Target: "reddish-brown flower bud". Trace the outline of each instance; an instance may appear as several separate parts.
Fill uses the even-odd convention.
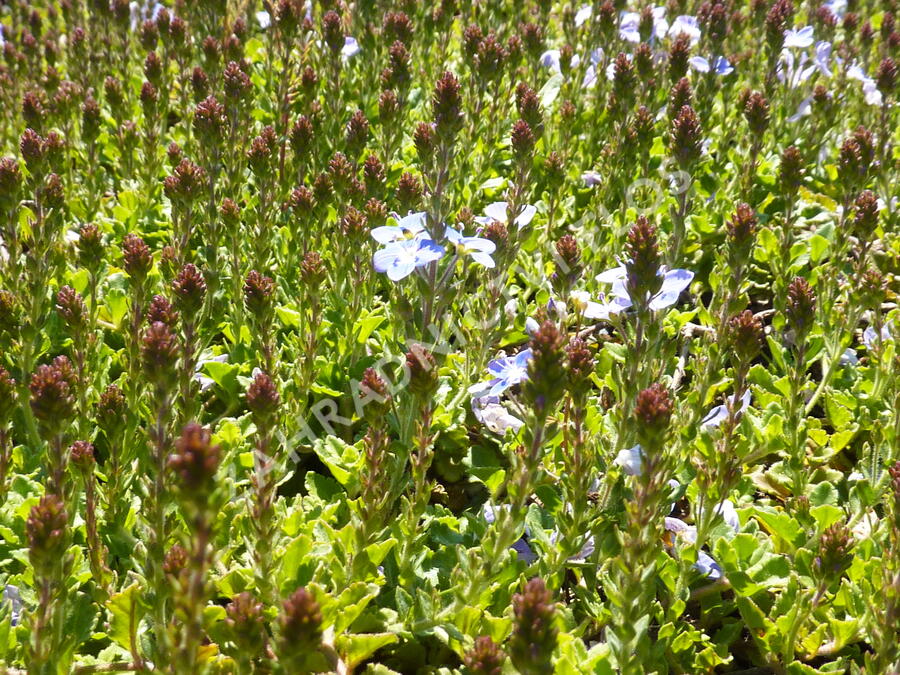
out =
[[[468,672],[472,675],[501,675],[503,665],[506,660],[506,655],[500,647],[489,636],[482,636],[476,639],[474,646],[470,651],[466,653],[463,660]]]
[[[877,196],[871,191],[865,189],[857,198],[855,204],[855,212],[853,222],[853,234],[863,241],[868,241],[876,231],[879,221],[879,209]]]
[[[300,276],[308,291],[312,293],[318,293],[321,285],[327,278],[327,270],[323,261],[318,253],[312,251],[306,253],[301,264]]]
[[[824,531],[819,542],[819,552],[813,563],[813,570],[815,574],[823,583],[830,584],[837,581],[851,564],[853,556],[852,551],[855,545],[851,532],[843,522],[836,522]]]
[[[86,142],[90,143],[96,140],[99,135],[102,121],[100,107],[96,100],[89,94],[81,108],[82,117],[81,120],[81,129],[82,137]]]
[[[782,191],[785,196],[792,197],[796,194],[803,182],[804,168],[804,162],[803,157],[799,149],[795,146],[790,146],[782,153],[781,163],[779,173],[779,181]]]
[[[164,182],[164,193],[176,207],[183,208],[188,208],[202,195],[206,185],[206,171],[188,159],[183,159],[175,168],[172,175],[166,178]]]
[[[750,310],[746,310],[730,318],[726,327],[728,343],[740,363],[749,364],[757,357],[761,350],[764,339],[764,328],[759,319],[755,317]]]
[[[769,125],[769,104],[767,99],[759,92],[752,92],[747,99],[743,109],[743,113],[751,133],[759,139],[763,136]]]
[[[203,68],[197,66],[192,70],[191,77],[191,86],[194,102],[198,104],[208,97],[210,92],[210,84],[209,77]]]
[[[29,557],[38,578],[48,575],[64,556],[66,551],[68,518],[63,501],[58,495],[46,494],[31,510],[25,525],[29,549]]]
[[[15,158],[9,157],[0,158],[0,210],[5,213],[12,209],[18,204],[22,183],[22,175],[18,163]]]
[[[669,94],[669,115],[671,120],[674,120],[683,107],[693,105],[693,89],[688,78],[683,77],[674,84]]]
[[[571,339],[566,347],[567,377],[571,393],[575,396],[585,396],[590,388],[590,377],[594,370],[595,363],[592,353],[583,339],[579,338]]]
[[[23,133],[20,140],[20,151],[24,161],[30,173],[39,173],[42,166],[45,160],[45,146],[44,139],[36,132],[32,128],[27,128]]]
[[[294,592],[283,604],[283,609],[278,618],[279,633],[278,638],[278,655],[289,662],[299,660],[311,651],[317,649],[321,642],[322,636],[322,612],[312,593],[301,587]]]
[[[175,300],[175,304],[187,319],[195,320],[195,316],[201,309],[207,291],[205,280],[199,270],[192,264],[188,263],[181,270],[172,284],[172,288]]]
[[[426,167],[430,166],[435,152],[436,140],[434,125],[426,122],[422,122],[417,125],[413,135],[413,139],[419,161],[422,165]]]
[[[632,299],[639,305],[644,303],[658,292],[663,282],[659,274],[661,262],[657,238],[657,229],[643,216],[639,216],[637,220],[628,233],[626,248],[627,259],[625,264],[626,274],[626,286]]]
[[[244,302],[248,312],[261,321],[271,314],[274,304],[276,287],[273,279],[260,273],[255,270],[251,270],[246,277],[243,289],[244,293]]]
[[[69,448],[69,460],[72,465],[80,471],[87,473],[92,472],[95,465],[94,447],[90,442],[84,441],[75,441]]]
[[[406,369],[408,374],[410,391],[424,400],[434,393],[438,383],[438,371],[436,362],[431,352],[417,344],[413,344],[406,355]]]
[[[391,409],[391,397],[387,385],[374,368],[366,368],[359,386],[359,397],[363,406],[364,416],[370,424],[382,424],[384,415]]]
[[[175,453],[168,458],[168,466],[179,479],[179,488],[186,500],[204,503],[215,487],[215,477],[221,458],[220,446],[211,444],[211,431],[195,423],[188,423],[175,443]]]
[[[60,356],[50,364],[39,366],[32,376],[29,386],[31,396],[30,403],[34,416],[50,434],[65,425],[75,415],[75,389],[76,379],[70,363],[66,357]]]
[[[262,603],[258,602],[251,593],[246,591],[235,596],[226,607],[226,613],[225,624],[229,632],[230,639],[241,653],[253,656],[262,652],[266,642],[266,630],[267,620]]]
[[[521,386],[525,398],[538,415],[549,414],[564,394],[565,378],[565,337],[554,322],[547,320],[542,323],[532,336],[529,346],[533,355],[527,365],[528,378]]]
[[[536,140],[533,131],[525,120],[521,119],[514,123],[511,134],[511,144],[514,156],[517,162],[524,163],[529,163],[533,155]]]
[[[525,586],[522,593],[513,596],[513,608],[514,612],[513,631],[509,641],[510,658],[517,671],[531,673],[552,673],[552,655],[557,643],[558,631],[555,625],[555,617],[556,611],[551,592],[540,578],[532,578]]]
[[[124,394],[120,388],[114,384],[108,386],[101,394],[96,407],[97,419],[100,428],[104,430],[108,436],[115,433],[124,427],[126,419],[126,403]]]
[[[258,372],[249,386],[247,392],[247,405],[258,425],[271,418],[277,411],[280,404],[280,397],[275,384],[269,375],[263,372]]]
[[[731,220],[726,222],[728,253],[732,263],[746,263],[754,246],[758,224],[754,211],[747,203],[739,203]]]
[[[163,323],[173,330],[176,328],[179,316],[179,314],[166,297],[157,294],[153,296],[146,314],[147,323],[151,324],[159,322]]]
[[[689,171],[702,155],[702,133],[699,118],[691,106],[683,106],[672,123],[670,134],[670,141],[672,154],[677,163],[682,170]]]
[[[61,319],[65,322],[69,329],[76,332],[84,330],[87,326],[88,314],[86,306],[81,295],[70,286],[63,286],[57,294],[56,303],[56,310]]]
[[[683,34],[677,36],[670,46],[668,62],[668,73],[671,82],[675,82],[684,77],[687,73],[689,63],[691,48],[691,40],[687,35]]]
[[[16,386],[16,381],[11,376],[7,370],[0,366],[0,429],[4,428],[11,420],[12,415],[16,409],[18,396]]]
[[[409,172],[404,172],[399,180],[396,193],[396,198],[401,207],[401,212],[407,212],[415,210],[419,204],[423,193],[423,188],[418,178]]]
[[[188,564],[188,552],[181,546],[175,543],[166,553],[163,564],[163,569],[166,575],[175,578],[179,577]]]
[[[227,64],[223,73],[223,90],[227,101],[232,104],[237,104],[247,99],[252,91],[252,83],[248,74],[234,60]]]
[[[639,425],[639,435],[646,437],[658,436],[667,430],[674,406],[667,389],[658,382],[638,394],[634,410],[634,415]]]
[[[443,139],[452,140],[461,128],[462,122],[462,100],[459,82],[451,72],[445,72],[437,82],[432,97],[433,118],[438,135]]]
[[[794,7],[790,0],[775,0],[768,12],[765,19],[766,40],[769,49],[770,61],[777,57],[780,53],[785,41],[785,32],[793,18],[794,12]]]
[[[888,97],[892,95],[896,89],[898,74],[898,67],[894,59],[887,57],[881,61],[877,69],[875,77],[876,86],[878,90],[884,97]]]
[[[795,277],[788,286],[787,297],[786,314],[788,326],[795,332],[795,342],[802,342],[814,324],[816,309],[816,295],[806,280],[801,277]]]
[[[159,388],[165,390],[172,384],[174,377],[179,351],[178,341],[170,328],[162,322],[157,322],[150,325],[145,332],[141,349],[141,357],[144,373],[148,380]]]
[[[357,110],[352,115],[347,125],[345,140],[348,153],[356,157],[362,152],[368,140],[369,134],[369,123],[365,115],[362,110]]]
[[[379,119],[382,125],[388,126],[395,121],[400,109],[400,104],[395,92],[389,89],[379,95]]]
[[[214,147],[221,143],[224,138],[228,125],[228,121],[224,105],[220,104],[213,95],[197,104],[194,112],[193,127],[201,141]]]

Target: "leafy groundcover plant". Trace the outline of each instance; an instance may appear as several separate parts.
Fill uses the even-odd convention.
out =
[[[900,674],[900,370],[898,309],[900,174],[897,0],[669,0],[663,7],[632,0],[165,0],[9,0],[0,4],[0,666],[4,673],[319,673],[523,675],[595,673]]]

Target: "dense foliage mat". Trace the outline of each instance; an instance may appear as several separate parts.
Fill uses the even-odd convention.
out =
[[[0,671],[36,675],[101,672],[232,673],[747,673],[900,673],[900,364],[896,300],[900,255],[896,0],[670,0],[664,8],[629,0],[439,0],[174,0],[166,5],[115,0],[7,1],[0,3],[0,515]]]

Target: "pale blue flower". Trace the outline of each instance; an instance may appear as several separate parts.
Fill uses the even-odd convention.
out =
[[[510,548],[515,550],[519,558],[529,565],[538,558],[526,540],[530,533],[526,525],[524,534]],[[486,503],[482,506],[482,514],[488,524],[494,524],[499,510],[509,510],[509,505],[503,504],[496,506]]]
[[[446,227],[446,236],[450,243],[455,246],[459,255],[468,255],[473,260],[485,267],[492,268],[496,266],[491,256],[495,251],[496,247],[493,241],[480,237],[463,236],[459,231],[451,227]]]
[[[258,11],[254,14],[261,29],[265,30],[268,29],[271,24],[271,17],[268,11]]]
[[[129,4],[130,18],[130,25],[131,31],[136,31],[145,20],[156,20],[159,13],[164,7],[160,2],[153,0],[144,0],[140,2],[133,1]],[[3,46],[2,28],[0,28],[0,46]]]
[[[876,341],[883,342],[892,339],[892,335],[888,324],[883,324],[880,334],[880,340],[878,339],[878,335],[873,327],[869,326],[864,330],[862,338],[866,348],[871,350]]]
[[[665,309],[675,304],[679,296],[690,284],[694,276],[693,272],[681,269],[666,270],[662,268],[659,273],[662,278],[662,284],[659,291],[649,299],[649,308],[654,311]],[[628,299],[633,303],[635,299],[630,297],[626,285],[626,270],[623,265],[600,274],[596,278],[599,282],[612,284],[612,295],[622,300]]]
[[[804,117],[809,116],[811,112],[813,97],[810,96],[802,100],[794,114],[787,118],[786,122],[795,123]]]
[[[473,413],[477,420],[491,431],[503,436],[507,430],[512,429],[515,433],[524,425],[523,421],[511,414],[500,402],[499,396],[487,395],[472,399],[471,405]]]
[[[598,172],[593,170],[589,170],[582,173],[581,177],[584,182],[586,187],[592,188],[602,183],[602,175]]]
[[[561,73],[560,56],[560,51],[556,49],[544,51],[540,58],[540,65],[545,68],[548,68],[556,73]],[[576,54],[572,56],[571,67],[573,68],[577,67],[580,62],[580,57]]]
[[[635,12],[624,12],[620,18],[619,33],[620,39],[628,42],[637,43],[641,42],[639,30],[640,15]]]
[[[714,407],[700,423],[701,428],[707,430],[719,427],[728,417],[728,405],[725,404]],[[751,399],[751,393],[748,389],[741,397],[738,413],[743,413],[749,407]],[[729,405],[732,400],[729,397]]]
[[[858,63],[854,63],[847,69],[847,75],[850,79],[854,79],[861,82],[865,100],[868,105],[877,106],[881,106],[883,102],[881,93],[877,88],[875,80],[867,75]]]
[[[525,349],[514,356],[495,359],[488,364],[488,371],[492,378],[489,382],[490,388],[487,395],[498,396],[508,389],[528,379],[528,364],[532,357],[532,349]]]
[[[617,466],[619,466],[626,475],[633,476],[638,476],[642,474],[643,469],[644,454],[641,445],[636,445],[631,448],[620,450],[613,462]]]
[[[631,300],[627,297],[613,295],[608,298],[601,294],[599,302],[594,302],[586,291],[574,291],[569,296],[571,307],[586,319],[603,320],[608,320],[611,315],[618,314],[631,306]]]
[[[822,5],[829,10],[833,16],[839,20],[843,18],[847,8],[847,0],[830,0]]]
[[[693,567],[706,577],[715,581],[722,577],[722,570],[718,563],[708,554],[702,550],[698,552],[697,561],[693,566]]]
[[[716,75],[723,76],[731,74],[734,70],[725,56],[718,56],[713,59],[712,70]],[[711,68],[709,61],[705,58],[700,56],[696,56],[689,59],[690,66],[700,73],[709,73]]]
[[[615,74],[616,64],[616,60],[611,60],[608,64],[606,70],[606,76],[609,81],[614,80]],[[629,53],[625,54],[626,58],[629,62],[633,62],[633,54]]]
[[[350,36],[345,36],[345,43],[341,50],[341,54],[344,59],[348,59],[359,53],[361,49],[356,39]]]
[[[883,105],[883,99],[881,91],[877,87],[876,81],[872,78],[867,78],[863,83],[863,93],[865,102],[869,105],[879,107]]]
[[[499,222],[505,225],[508,224],[508,203],[504,201],[490,203],[485,209],[484,216],[475,217],[475,221],[482,225],[487,225],[493,222]],[[536,213],[536,208],[532,205],[524,205],[514,219],[515,224],[520,229],[529,225]]]
[[[582,84],[582,88],[592,88],[596,83],[596,67],[602,60],[604,56],[603,49],[598,47],[591,52],[590,57],[590,64],[587,69]]]
[[[406,277],[419,267],[426,265],[439,259],[444,255],[445,249],[431,239],[423,238],[414,238],[388,244],[385,248],[376,251],[373,257],[373,264],[376,271],[382,273],[387,273],[388,278],[393,281],[397,281]]]
[[[825,77],[831,77],[831,68],[830,61],[832,50],[832,43],[825,41],[820,41],[816,43],[814,52],[812,68],[816,69]]]
[[[784,35],[785,39],[784,43],[784,47],[789,48],[797,48],[804,49],[812,45],[814,40],[814,30],[812,26],[806,26],[799,29],[790,29],[786,31]]]
[[[10,610],[10,625],[16,627],[19,622],[21,613],[25,605],[22,600],[19,589],[16,585],[7,584],[4,588],[0,602],[0,606],[8,605]],[[0,37],[0,44],[2,44],[2,37]]]
[[[730,500],[726,499],[716,506],[714,510],[715,513],[722,516],[723,520],[727,526],[735,532],[739,532],[741,527],[739,518],[734,503]]]
[[[668,35],[676,39],[681,34],[686,34],[690,39],[693,46],[700,40],[701,34],[698,20],[695,16],[681,15],[674,20],[668,30]]]
[[[809,58],[807,54],[803,53],[796,55],[791,50],[785,49],[781,54],[780,58],[776,67],[776,74],[779,80],[787,86],[792,89],[796,88],[807,80],[812,71],[805,66]]]
[[[640,23],[640,14],[635,12],[623,12],[620,19],[619,32],[620,39],[637,44],[642,42],[639,29]],[[652,8],[653,24],[650,37],[649,42],[665,37],[669,29],[669,24],[666,18],[666,7],[657,6]]]
[[[677,549],[676,543],[682,539],[689,544],[696,543],[696,527],[688,525],[678,518],[670,517],[666,517],[664,521],[666,532],[672,532],[674,541],[671,542],[672,547]],[[719,579],[723,574],[721,568],[713,558],[703,551],[698,551],[697,562],[692,566],[706,577],[715,580]]]
[[[574,22],[576,27],[580,27],[591,17],[592,13],[592,7],[589,5],[584,5],[577,11],[574,18]]]
[[[850,347],[843,352],[839,360],[839,365],[854,367],[859,364],[859,358],[854,348]]]
[[[403,217],[394,214],[394,218],[398,224],[373,228],[370,233],[373,239],[380,244],[385,245],[414,238],[427,233],[425,227],[427,216],[426,212],[415,212]]]

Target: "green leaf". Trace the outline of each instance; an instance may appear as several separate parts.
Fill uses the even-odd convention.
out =
[[[285,326],[299,328],[302,322],[302,314],[294,309],[283,306],[276,307],[276,313],[278,317]]]
[[[820,529],[823,530],[843,518],[843,510],[836,506],[829,504],[822,504],[822,505],[811,508],[810,513],[816,521]]]
[[[359,484],[358,473],[358,466],[361,460],[362,454],[361,450],[355,446],[350,445],[335,436],[329,436],[324,439],[315,439],[314,450],[321,460],[329,469],[336,480],[351,494],[355,494]]]
[[[539,98],[544,109],[549,109],[558,96],[563,83],[564,79],[561,73],[555,73],[544,85],[539,92]]]
[[[380,315],[370,315],[360,318],[354,325],[354,330],[357,336],[357,343],[364,344],[375,330],[385,321],[385,317]]]
[[[142,601],[140,585],[135,581],[123,591],[113,596],[107,601],[106,606],[110,616],[108,636],[124,649],[130,650],[133,637],[136,641],[138,627],[147,610]]]
[[[380,588],[378,584],[372,583],[356,582],[338,596],[334,608],[336,614],[334,618],[334,627],[336,635],[345,632],[359,616],[370,602],[378,595]]]
[[[209,360],[204,363],[202,368],[203,372],[207,375],[225,392],[233,399],[238,398],[240,391],[237,376],[240,369],[238,365],[213,360]]]
[[[287,546],[281,556],[278,585],[283,590],[291,591],[297,586],[303,584],[311,578],[315,564],[310,558],[310,552],[312,548],[312,540],[304,533],[294,538]]]
[[[110,288],[106,293],[104,300],[105,301],[101,311],[101,317],[114,326],[119,326],[128,310],[128,300],[126,292],[122,289],[116,288]]]
[[[827,239],[818,234],[813,234],[809,239],[809,243],[810,251],[809,256],[812,263],[818,263],[825,255],[830,245]]]
[[[335,643],[336,649],[349,669],[353,668],[370,657],[381,648],[399,641],[399,637],[393,633],[372,633],[370,634],[359,634],[341,635],[336,638]]]

